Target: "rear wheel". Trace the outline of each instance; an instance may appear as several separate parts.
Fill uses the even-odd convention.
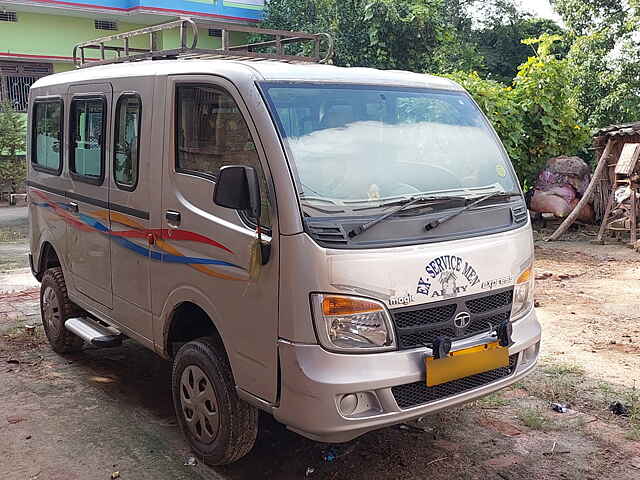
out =
[[[42,279],[40,293],[40,301],[41,315],[45,333],[53,350],[58,353],[66,353],[80,350],[84,343],[82,339],[66,329],[64,324],[67,319],[80,315],[82,311],[74,304],[70,300],[67,295],[67,290],[61,267],[55,267],[46,270]]]
[[[179,425],[197,456],[209,465],[219,465],[231,463],[246,455],[254,445],[257,434],[258,414],[256,409],[238,398],[229,363],[223,349],[211,338],[201,338],[184,345],[177,353],[174,363],[172,377],[172,391],[174,405]]]

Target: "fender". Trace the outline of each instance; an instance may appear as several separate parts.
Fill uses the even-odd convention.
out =
[[[233,370],[235,353],[227,347],[229,344],[226,333],[221,325],[220,314],[211,300],[199,289],[189,286],[180,286],[169,293],[162,308],[160,315],[154,315],[154,340],[155,351],[164,358],[169,359],[168,339],[169,331],[173,314],[179,305],[185,302],[190,302],[201,308],[208,316],[221,338]]]
[[[31,249],[30,257],[32,258],[32,272],[39,282],[45,270],[44,265],[44,258],[45,248],[43,248],[45,243],[49,243],[53,249],[57,256],[61,266],[68,290],[72,285],[71,276],[67,274],[68,270],[63,253],[63,250],[57,245],[49,228],[47,228],[42,231],[39,239],[37,243],[38,247],[36,252]],[[33,261],[33,258],[37,258],[36,262]]]

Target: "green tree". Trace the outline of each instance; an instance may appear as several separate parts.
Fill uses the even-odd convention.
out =
[[[417,71],[442,72],[474,68],[482,62],[473,45],[465,41],[459,29],[470,28],[470,22],[463,10],[467,2],[458,0],[459,9],[454,9],[449,2],[442,0],[272,0],[266,5],[264,27],[330,33],[335,39],[334,64],[342,66],[364,66],[391,69],[403,69]]]
[[[526,170],[527,175],[535,174],[548,158],[569,153],[577,153],[585,148],[590,137],[589,132],[581,125],[576,100],[576,89],[571,83],[571,65],[567,59],[560,59],[552,53],[553,44],[561,39],[558,35],[551,36],[546,34],[537,39],[524,41],[530,45],[537,45],[537,54],[519,67],[517,76],[514,80],[514,96],[524,114],[526,154],[530,157]]]
[[[25,129],[23,118],[20,114],[16,113],[9,102],[0,103],[0,183],[11,186],[14,192],[24,181],[26,174],[26,165],[23,159],[18,158],[18,153],[23,152],[26,146],[24,133]]]
[[[478,50],[484,59],[485,64],[482,72],[491,78],[506,83],[510,83],[517,73],[518,66],[525,62],[530,57],[536,53],[530,46],[523,43],[525,39],[540,37],[543,33],[552,34],[563,34],[562,28],[552,20],[546,19],[534,18],[527,13],[515,9],[508,10],[504,16],[489,17],[482,27],[474,31],[473,39],[478,46]],[[564,45],[560,45],[560,55],[566,55],[568,48]]]
[[[551,3],[562,18],[567,27],[578,36],[584,36],[599,32],[607,31],[613,36],[618,36],[631,32],[634,27],[633,13],[638,5],[637,0],[552,0]]]
[[[572,66],[570,81],[576,88],[578,108],[583,122],[591,128],[596,128],[616,123],[622,123],[640,120],[640,40],[636,33],[640,27],[640,1],[633,0],[555,0],[554,4],[568,28],[572,43],[568,56]]]
[[[590,35],[576,38],[569,53],[568,58],[572,66],[570,81],[576,88],[577,102],[582,121],[593,129],[611,124],[640,121],[640,47],[632,40],[621,44],[615,54],[612,52],[610,42],[605,33],[595,33]]]

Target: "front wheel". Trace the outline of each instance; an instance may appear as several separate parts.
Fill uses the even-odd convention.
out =
[[[84,341],[79,337],[66,329],[64,324],[66,320],[72,317],[81,315],[81,310],[68,298],[66,285],[61,267],[54,267],[46,270],[42,278],[40,293],[40,303],[41,315],[45,333],[53,350],[58,353],[66,353],[78,351],[82,348]]]
[[[210,338],[200,338],[182,346],[175,357],[172,375],[172,389],[173,401],[179,425],[197,456],[209,465],[221,465],[234,462],[248,453],[254,445],[257,434],[258,422],[258,413],[256,409],[238,398],[235,389],[235,384],[225,352]]]

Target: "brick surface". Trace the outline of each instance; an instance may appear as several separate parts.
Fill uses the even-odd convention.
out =
[[[33,288],[31,289],[8,293],[0,296],[0,325],[3,327],[12,327],[18,322],[29,319],[31,321],[39,321],[40,312],[39,311],[39,289]]]

